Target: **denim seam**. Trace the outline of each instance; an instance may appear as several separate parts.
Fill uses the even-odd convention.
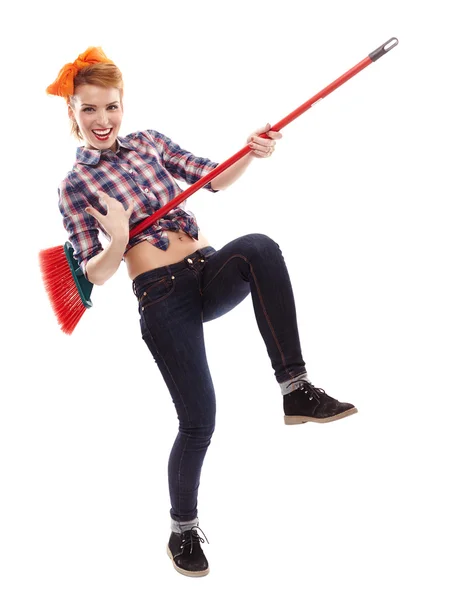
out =
[[[234,258],[238,257],[243,258],[247,263],[247,261],[243,256],[239,255],[234,255],[228,258],[226,262],[222,265],[211,279],[209,283],[203,288],[203,290],[204,292],[207,288],[222,270],[228,263],[228,262]]]
[[[208,285],[204,287],[204,291],[216,277],[231,259],[238,257],[243,259],[249,266],[256,286],[260,302],[265,316],[276,344],[281,356],[284,366],[285,370],[290,378],[290,381],[293,377],[290,374],[288,370],[286,365],[286,361],[284,355],[274,331],[273,327],[268,315],[265,307],[263,301],[260,290],[254,271],[250,262],[244,256],[240,255],[233,255],[227,260],[212,278],[208,284]]]

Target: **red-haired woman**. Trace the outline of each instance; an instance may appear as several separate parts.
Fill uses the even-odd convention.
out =
[[[205,541],[198,533],[197,499],[202,464],[215,427],[215,393],[207,362],[202,324],[226,314],[251,294],[256,320],[283,397],[286,424],[333,421],[358,412],[353,405],[335,400],[310,382],[301,352],[293,293],[285,262],[278,244],[266,235],[257,233],[241,236],[216,250],[200,232],[194,214],[186,209],[186,201],[137,236],[129,240],[129,230],[182,192],[175,179],[193,184],[219,164],[192,154],[158,131],[146,130],[119,137],[123,111],[123,83],[120,69],[98,48],[90,47],[72,63],[66,64],[46,92],[62,96],[66,100],[73,133],[84,145],[77,148],[75,164],[59,186],[59,206],[75,257],[88,280],[99,286],[112,277],[124,259],[138,302],[141,333],[161,372],[175,406],[180,426],[168,461],[171,531],[167,551],[177,571],[190,576],[204,576],[210,571],[200,543]],[[270,124],[250,134],[246,141],[253,150],[215,178],[205,188],[212,193],[225,189],[237,179],[254,159],[270,157],[281,134],[270,130]],[[99,241],[99,229],[110,242],[104,249]],[[270,139],[258,137],[265,131]]]

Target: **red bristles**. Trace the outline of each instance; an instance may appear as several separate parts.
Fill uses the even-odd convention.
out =
[[[59,246],[40,251],[39,255],[40,267],[45,287],[55,314],[63,332],[70,335],[74,330],[86,310],[77,288],[64,250],[64,246]]]

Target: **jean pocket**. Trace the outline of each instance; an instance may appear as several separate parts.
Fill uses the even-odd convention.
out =
[[[141,312],[163,300],[169,296],[175,290],[175,277],[169,274],[164,277],[156,281],[150,283],[145,287],[143,292],[139,298],[139,304]]]

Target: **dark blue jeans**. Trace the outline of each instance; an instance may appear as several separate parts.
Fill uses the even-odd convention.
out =
[[[172,518],[179,522],[189,521],[197,517],[197,498],[202,465],[215,428],[216,401],[214,388],[208,365],[204,343],[203,324],[226,314],[251,294],[256,320],[267,350],[277,382],[285,382],[306,371],[300,345],[293,292],[285,262],[278,244],[266,235],[254,233],[242,236],[228,243],[218,251],[210,246],[198,250],[177,263],[151,270],[140,275],[133,281],[133,290],[138,299],[142,337],[157,363],[172,398],[179,419],[179,430],[169,457],[168,471]]]

